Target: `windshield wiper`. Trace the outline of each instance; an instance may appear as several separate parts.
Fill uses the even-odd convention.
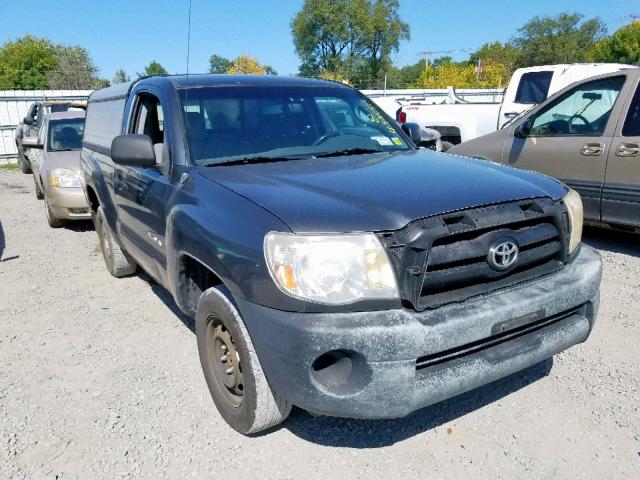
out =
[[[321,158],[343,156],[366,154],[378,153],[385,152],[385,150],[374,149],[362,148],[350,148],[331,152],[321,153],[313,155],[315,159],[316,158]]]
[[[231,160],[219,162],[214,162],[202,164],[202,166],[213,167],[220,166],[237,165],[241,165],[257,163],[261,163],[276,162],[292,160],[298,160],[305,157],[295,156],[248,156]]]

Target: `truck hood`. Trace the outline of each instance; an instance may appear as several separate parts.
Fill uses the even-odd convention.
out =
[[[546,196],[559,200],[566,192],[566,188],[559,182],[541,175],[479,160],[420,149],[406,152],[295,160],[277,162],[208,167],[198,167],[198,171],[206,177],[225,186],[268,210],[285,222],[295,232],[344,232],[396,230],[416,219],[462,209],[514,200]]]

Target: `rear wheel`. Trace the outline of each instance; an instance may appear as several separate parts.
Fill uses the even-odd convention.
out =
[[[223,287],[212,287],[203,293],[198,303],[196,318],[196,332],[199,355],[205,378],[214,402],[223,419],[233,428],[244,435],[261,431],[283,422],[290,413],[292,405],[272,390],[262,370],[261,365],[243,321],[233,302],[227,289]]]
[[[65,221],[55,216],[50,206],[49,201],[45,195],[44,201],[45,209],[46,213],[47,221],[50,227],[55,228],[59,228],[65,225]]]
[[[136,272],[137,266],[129,256],[118,244],[115,240],[114,236],[106,220],[102,206],[100,206],[95,215],[95,227],[99,237],[104,260],[108,270],[113,276],[118,278],[130,275]]]

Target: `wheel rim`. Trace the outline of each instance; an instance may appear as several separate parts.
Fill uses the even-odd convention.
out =
[[[209,356],[209,361],[220,390],[229,403],[235,407],[239,407],[242,403],[244,387],[244,381],[240,357],[230,333],[222,323],[216,317],[209,320],[208,331],[209,329],[208,342],[210,347]]]

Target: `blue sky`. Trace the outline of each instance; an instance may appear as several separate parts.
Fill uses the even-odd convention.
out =
[[[0,44],[28,33],[47,37],[57,43],[79,45],[87,48],[104,78],[112,78],[116,69],[122,67],[132,76],[155,58],[172,73],[186,71],[187,15],[189,0],[29,0],[25,2],[4,1],[1,9],[3,16]],[[516,2],[512,0],[487,0],[481,1],[449,0],[441,3],[424,0],[401,0],[401,17],[411,25],[411,40],[402,44],[394,59],[400,65],[414,63],[420,59],[418,52],[474,49],[489,41],[509,39],[522,24],[535,15],[548,15],[566,11],[577,11],[588,17],[600,16],[612,32],[630,20],[629,14],[640,15],[640,0],[537,0],[533,2]],[[250,0],[238,1],[192,0],[191,73],[207,70],[209,55],[215,53],[231,58],[246,53],[256,56],[264,63],[272,65],[281,75],[297,72],[298,61],[291,39],[289,22],[302,5],[303,0]],[[451,55],[459,59],[466,58],[467,53],[458,51]],[[25,17],[25,7],[36,15]]]

